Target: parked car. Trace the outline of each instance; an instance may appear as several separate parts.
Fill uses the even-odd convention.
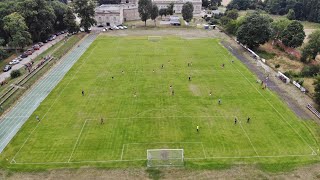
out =
[[[31,56],[33,52],[29,50],[28,50],[23,53],[27,54],[29,56],[30,54]]]
[[[31,47],[35,50],[39,50],[40,49],[40,45],[38,44],[36,44]]]
[[[105,27],[101,24],[96,27]]]
[[[110,30],[114,30],[113,29],[112,27],[110,27],[106,29]]]
[[[44,44],[45,43],[41,42],[36,43],[41,47],[44,45]]]
[[[22,59],[19,55],[19,57],[18,57],[14,59],[20,61],[18,62],[22,61]]]
[[[119,29],[123,30],[124,28],[120,25],[116,27],[120,28]]]
[[[20,61],[16,59],[14,59],[10,62],[9,63],[10,65],[14,65],[19,63]]]
[[[125,25],[121,26],[125,29],[127,29],[127,26],[123,26]]]
[[[12,67],[10,65],[6,65],[3,69],[4,73],[5,72],[9,71]]]
[[[111,27],[115,30],[119,30],[120,29],[116,26]]]
[[[29,56],[28,55],[27,53],[24,53],[20,55],[21,58],[25,58]]]

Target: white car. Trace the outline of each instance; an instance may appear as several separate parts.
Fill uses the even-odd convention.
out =
[[[123,30],[125,28],[123,27],[119,25],[120,26],[116,26],[120,29]]]
[[[111,27],[116,30],[118,30],[120,29],[116,26]]]
[[[15,59],[10,62],[9,63],[10,65],[14,65],[19,63],[20,61],[16,59]]]
[[[125,29],[127,29],[127,26],[121,26]]]

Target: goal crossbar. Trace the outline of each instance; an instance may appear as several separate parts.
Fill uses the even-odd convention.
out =
[[[150,167],[177,166],[183,166],[184,164],[184,150],[182,149],[148,149],[147,152],[147,166]]]

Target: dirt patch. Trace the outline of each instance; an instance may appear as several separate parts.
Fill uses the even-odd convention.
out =
[[[272,67],[274,68],[276,65],[280,65],[280,67],[276,70],[282,71],[280,72],[292,71],[297,73],[301,72],[301,71],[304,66],[304,64],[302,62],[291,60],[289,58],[281,56],[282,57],[278,56],[272,59],[268,60],[267,59],[267,64]]]
[[[303,167],[290,172],[280,173],[270,173],[264,172],[260,170],[255,167],[249,166],[236,166],[230,169],[224,170],[199,170],[181,169],[171,168],[149,169],[142,168],[140,169],[115,169],[109,170],[101,169],[83,168],[71,170],[53,170],[46,172],[22,173],[17,173],[9,174],[6,172],[0,172],[0,174],[4,174],[0,178],[1,179],[5,179],[12,180],[19,179],[23,180],[28,179],[37,180],[41,180],[45,179],[50,180],[56,179],[63,180],[73,180],[102,179],[115,179],[119,180],[126,179],[134,180],[153,179],[200,179],[286,179],[290,180],[295,179],[320,179],[320,174],[319,170],[320,168],[320,164],[316,164],[311,166]]]
[[[194,96],[200,96],[201,94],[200,90],[197,85],[191,84],[189,86],[189,90],[191,91]]]

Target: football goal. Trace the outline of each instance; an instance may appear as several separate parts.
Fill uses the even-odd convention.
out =
[[[184,164],[184,150],[182,149],[151,149],[147,150],[147,166],[150,167],[160,167],[179,166],[183,166]]]
[[[148,36],[148,40],[151,41],[156,42],[161,40],[161,36]]]

